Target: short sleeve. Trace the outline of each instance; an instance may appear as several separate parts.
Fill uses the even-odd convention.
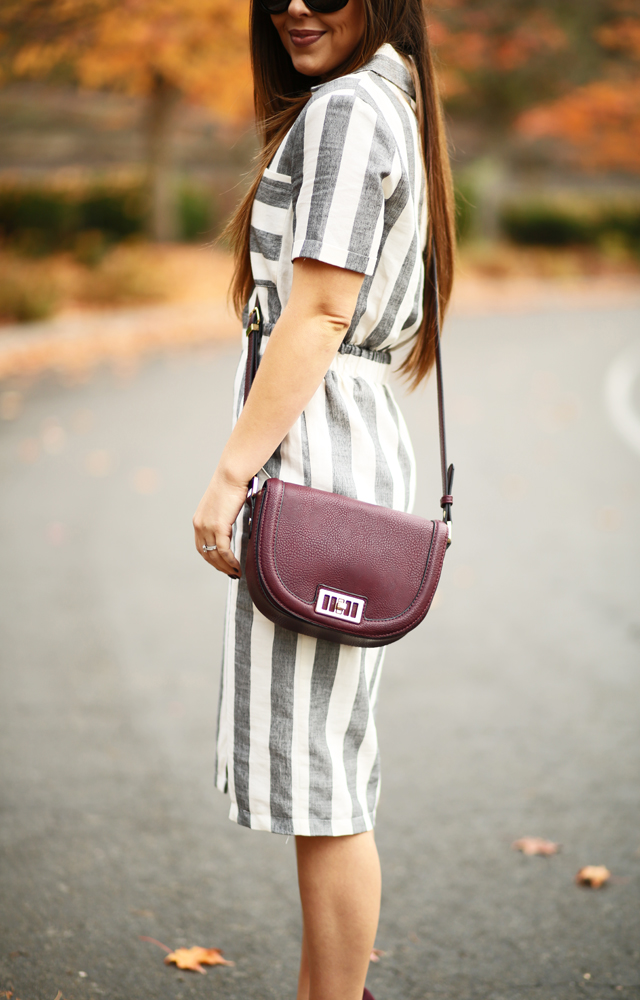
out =
[[[384,124],[375,108],[352,92],[332,92],[316,96],[307,106],[295,151],[292,177],[294,210],[292,259],[306,257],[369,275],[374,273],[384,225],[384,179],[390,175],[394,153]]]

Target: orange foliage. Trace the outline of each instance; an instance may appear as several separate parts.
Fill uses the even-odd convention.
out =
[[[563,49],[567,44],[566,34],[545,9],[534,10],[527,15],[518,10],[505,12],[489,5],[477,10],[463,0],[449,0],[448,7],[451,16],[447,16],[447,8],[438,7],[444,13],[429,15],[430,36],[438,51],[441,86],[446,98],[465,92],[469,88],[464,74],[487,70],[509,72],[524,66],[537,56]]]
[[[574,157],[584,168],[596,170],[618,170],[632,172],[640,172],[640,38],[640,18],[625,16],[599,29],[595,35],[600,45],[617,56],[617,61],[611,64],[609,78],[598,80],[577,88],[554,102],[527,111],[518,120],[517,127],[524,134],[532,138],[552,137],[567,141],[573,148]]]
[[[584,167],[599,170],[609,169],[635,172],[640,171],[640,79],[632,82],[599,81],[580,88],[551,104],[530,110],[519,118],[518,128],[531,138],[555,137],[569,141],[575,148],[575,155]]]
[[[612,24],[604,26],[596,32],[596,38],[604,48],[626,54],[636,59],[640,59],[640,20],[629,17],[625,17]]]
[[[252,110],[252,91],[248,47],[248,4],[239,0],[25,0],[5,0],[4,12],[0,17],[0,31],[4,28],[4,46],[10,50],[10,71],[17,76],[44,76],[58,64],[71,65],[80,83],[90,87],[117,87],[133,93],[149,94],[159,76],[190,99],[206,104],[220,116],[230,120],[242,120],[250,117]]]

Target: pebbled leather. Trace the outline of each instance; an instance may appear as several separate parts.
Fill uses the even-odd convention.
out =
[[[258,494],[246,566],[246,577],[251,598],[264,616],[288,629],[331,641],[358,646],[380,646],[396,641],[421,622],[428,611],[440,577],[448,538],[446,522],[429,520],[311,488],[269,479]],[[360,623],[327,618],[314,609],[320,587],[363,598],[366,606]]]

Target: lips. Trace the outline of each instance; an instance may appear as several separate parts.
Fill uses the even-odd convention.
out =
[[[291,30],[289,33],[292,43],[296,46],[303,47],[311,45],[320,39],[325,33],[324,31],[302,30]]]

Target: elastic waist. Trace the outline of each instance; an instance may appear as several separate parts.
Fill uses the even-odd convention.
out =
[[[342,343],[339,348],[339,354],[350,355],[357,357],[361,357],[379,364],[390,365],[392,359],[390,350],[377,351],[372,350],[349,343]]]

